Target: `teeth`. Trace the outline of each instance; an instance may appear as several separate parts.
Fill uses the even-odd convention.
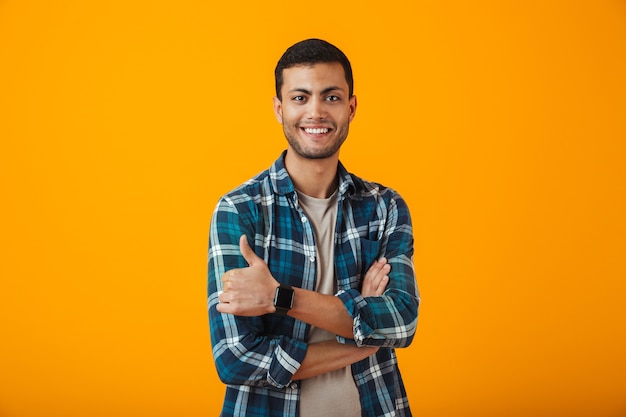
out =
[[[327,128],[305,128],[304,131],[310,134],[319,134],[326,133],[330,130]]]

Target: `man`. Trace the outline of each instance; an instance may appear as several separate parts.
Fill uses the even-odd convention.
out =
[[[411,416],[394,349],[410,345],[416,328],[419,300],[413,265],[413,239],[410,215],[404,200],[393,190],[349,174],[339,161],[339,149],[346,138],[357,107],[350,64],[343,52],[327,42],[311,38],[289,47],[277,64],[274,111],[288,141],[288,148],[270,168],[221,198],[212,216],[209,250],[209,316],[214,359],[220,379],[227,385],[222,416]]]

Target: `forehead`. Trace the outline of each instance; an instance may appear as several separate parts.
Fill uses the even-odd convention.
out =
[[[299,65],[287,68],[283,70],[283,84],[282,91],[286,92],[299,89],[303,89],[313,91],[327,89],[333,87],[348,92],[348,85],[346,80],[344,70],[340,63],[334,62],[332,63],[318,63],[311,65]]]

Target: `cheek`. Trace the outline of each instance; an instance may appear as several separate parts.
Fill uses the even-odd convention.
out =
[[[283,124],[293,125],[295,126],[299,121],[299,115],[292,111],[283,108],[282,115],[282,120]]]
[[[348,111],[347,111],[342,114],[336,119],[340,124],[347,124],[351,122],[353,118],[354,114],[352,112]]]

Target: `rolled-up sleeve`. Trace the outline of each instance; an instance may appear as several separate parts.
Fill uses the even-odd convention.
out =
[[[218,375],[224,384],[259,386],[281,389],[290,383],[293,374],[297,371],[305,356],[307,347],[305,342],[296,340],[288,335],[268,331],[267,327],[274,318],[270,315],[257,317],[242,317],[218,312],[216,307],[219,302],[218,294],[222,289],[221,277],[228,269],[248,267],[239,249],[239,237],[245,233],[249,242],[253,242],[254,233],[252,220],[255,210],[253,203],[226,197],[219,201],[212,217],[209,239],[208,294],[209,323],[214,359]],[[241,215],[237,207],[242,204],[246,206],[245,215]]]

